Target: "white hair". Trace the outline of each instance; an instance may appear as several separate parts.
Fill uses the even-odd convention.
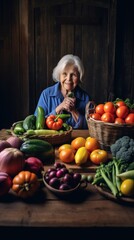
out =
[[[80,75],[80,80],[82,83],[82,79],[84,72],[84,67],[82,62],[79,57],[71,54],[70,54],[63,56],[60,60],[57,65],[53,70],[52,76],[54,81],[57,82],[59,81],[59,78],[60,74],[64,69],[67,65],[72,64],[76,67],[77,67],[78,71]]]

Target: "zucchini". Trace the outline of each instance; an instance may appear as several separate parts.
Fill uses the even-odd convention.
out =
[[[45,125],[45,113],[44,109],[40,106],[38,106],[37,111],[36,123],[36,127],[37,131],[39,129],[44,129]]]
[[[26,131],[30,129],[36,129],[36,116],[32,114],[33,115],[29,115],[24,119],[23,123],[23,127],[25,130]]]
[[[31,139],[27,140],[21,145],[20,150],[22,152],[27,156],[25,157],[36,157],[40,159],[44,164],[47,163],[48,160],[49,164],[51,160],[54,160],[55,155],[53,145],[48,142],[43,140],[37,139]]]

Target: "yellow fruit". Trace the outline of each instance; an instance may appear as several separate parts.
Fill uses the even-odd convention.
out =
[[[84,147],[80,147],[77,151],[75,155],[75,162],[77,165],[81,165],[87,162],[89,155],[89,154],[86,148]]]
[[[125,179],[121,184],[121,189],[120,187],[121,193],[125,196],[133,196],[134,194],[134,180],[132,179]]]

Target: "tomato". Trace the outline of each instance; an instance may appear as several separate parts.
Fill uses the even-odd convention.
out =
[[[74,147],[72,148],[76,150],[80,148],[81,147],[85,146],[86,139],[82,137],[78,137],[74,139],[73,139],[71,143],[71,146]]]
[[[72,146],[70,145],[72,144],[65,144],[61,145],[58,149],[58,152],[60,152],[65,149],[73,149],[74,150]]]
[[[125,119],[125,122],[128,124],[134,124],[134,113],[129,113]]]
[[[95,112],[101,115],[104,113],[104,104],[98,104],[95,108]]]
[[[99,148],[100,146],[100,145],[97,139],[96,138],[88,137],[86,140],[85,145],[86,149],[90,152],[92,152],[94,150]]]
[[[117,108],[122,106],[126,106],[126,103],[123,101],[119,101],[115,104]]]
[[[95,149],[97,150],[92,151],[90,155],[90,158],[91,162],[92,162],[97,165],[100,165],[100,163],[103,163],[107,161],[108,159],[108,155],[107,151],[100,149]]]
[[[120,118],[115,118],[115,119],[114,123],[119,124],[125,124],[125,123],[124,119]]]
[[[104,112],[107,113],[107,112],[110,113],[114,114],[116,110],[115,106],[114,106],[113,102],[106,102],[104,105]]]
[[[101,115],[98,113],[94,113],[90,115],[93,119],[97,120],[101,120]]]
[[[126,106],[120,106],[122,107],[118,107],[116,111],[116,113],[117,117],[125,119],[129,113],[129,108]]]
[[[74,160],[74,153],[73,149],[70,149],[69,148],[61,150],[59,154],[59,158],[62,162],[69,163],[73,162]]]
[[[121,185],[120,189],[122,194],[126,196],[133,196],[134,194],[134,180],[132,179],[125,179],[121,184]]]
[[[36,174],[32,172],[28,171],[22,171],[18,173],[13,179],[12,190],[20,197],[25,199],[29,197],[31,197],[35,194],[38,189],[40,185],[40,183],[39,182]]]
[[[114,114],[112,114],[108,112],[106,113],[105,113],[101,116],[101,120],[105,122],[114,123],[114,118],[115,120]]]
[[[46,124],[48,128],[53,130],[57,130],[61,129],[63,124],[63,120],[60,118],[54,115],[51,115],[47,117],[46,120]]]

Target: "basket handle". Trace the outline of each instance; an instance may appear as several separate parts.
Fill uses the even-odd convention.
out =
[[[90,101],[86,104],[85,111],[85,115],[86,119],[89,119],[90,118],[90,114],[94,113],[95,111],[95,109],[96,105],[94,101]]]

